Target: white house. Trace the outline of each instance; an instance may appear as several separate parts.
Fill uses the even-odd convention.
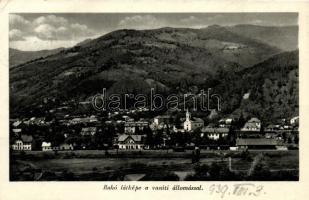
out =
[[[16,140],[14,144],[12,145],[12,149],[18,151],[31,151],[32,149],[32,145],[33,137],[30,135],[21,135],[21,139]]]
[[[18,150],[22,151],[23,149],[23,144],[22,140],[16,140],[12,146],[12,149],[18,151]]]
[[[18,120],[19,121],[15,121],[12,125],[14,126],[12,127],[17,127],[22,124],[22,122]]]
[[[42,151],[52,151],[53,150],[50,142],[42,142],[41,148],[42,146]]]
[[[299,116],[297,116],[292,118],[291,117],[290,123],[291,125],[295,125],[299,123]]]
[[[187,131],[193,131],[198,128],[204,126],[204,121],[200,118],[191,117],[191,115],[187,109],[186,115],[186,119],[183,124],[184,130]]]
[[[23,131],[22,130],[21,128],[16,128],[12,129],[13,133],[18,134],[19,134]]]
[[[219,121],[219,126],[222,127],[222,128],[231,126],[231,125],[233,121],[233,119],[231,118],[224,118],[220,120]]]
[[[141,135],[129,135],[123,134],[118,137],[118,145],[119,149],[129,150],[134,149],[142,149],[144,147],[143,140],[142,142],[143,136]]]
[[[252,118],[247,122],[246,122],[244,126],[241,130],[242,131],[260,131],[261,127],[261,121],[257,118]]]
[[[225,128],[219,127],[220,128],[212,127],[205,127],[201,129],[201,136],[207,136],[208,138],[214,140],[218,140],[221,136],[221,138],[225,138],[227,137],[229,132],[229,128]]]

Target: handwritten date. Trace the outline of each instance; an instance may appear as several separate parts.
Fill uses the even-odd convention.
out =
[[[225,184],[213,184],[209,187],[209,191],[211,195],[216,194],[220,195],[221,198],[223,198],[228,195],[229,196],[256,196],[256,197],[261,195],[264,194],[265,194],[264,187],[261,185],[257,185],[250,183],[238,183],[240,184],[235,184],[232,186]]]

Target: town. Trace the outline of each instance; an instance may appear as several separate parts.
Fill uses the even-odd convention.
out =
[[[124,111],[97,113],[93,112],[88,116],[84,110],[79,114],[73,112],[74,103],[66,102],[52,109],[46,99],[40,107],[40,112],[44,113],[45,117],[15,118],[10,120],[10,146],[13,151],[59,151],[92,150],[143,151],[151,150],[170,149],[177,151],[191,150],[196,148],[207,150],[229,150],[233,151],[257,149],[268,150],[293,150],[298,149],[299,136],[298,133],[298,116],[288,119],[281,119],[276,123],[272,123],[262,122],[257,116],[248,116],[245,118],[242,114],[238,118],[226,117],[221,118],[213,115],[212,111],[210,115],[201,117],[195,115],[200,112],[189,111],[191,110],[168,112],[159,115],[146,109],[135,109]],[[78,107],[90,107],[89,102],[78,102]]]

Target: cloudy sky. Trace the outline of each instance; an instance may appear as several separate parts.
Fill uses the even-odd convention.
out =
[[[228,26],[238,24],[250,24],[266,26],[278,26],[297,25],[298,18],[296,13],[228,13],[175,13],[171,14],[147,13],[120,13],[91,14],[87,13],[55,14],[50,13],[24,14],[17,13],[15,14],[10,14],[9,26],[10,30],[9,35],[10,47],[22,50],[33,51],[33,50],[52,49],[60,47],[70,47],[75,45],[75,44],[88,38],[94,38],[118,29],[150,29],[164,27],[177,27],[200,28],[215,24]]]

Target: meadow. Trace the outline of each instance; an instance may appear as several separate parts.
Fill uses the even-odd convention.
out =
[[[127,174],[145,174],[154,173],[158,171],[162,171],[180,176],[181,181],[188,175],[193,174],[197,165],[210,165],[214,163],[228,167],[230,163],[230,170],[236,173],[247,173],[250,168],[252,168],[253,162],[258,155],[262,155],[262,161],[269,171],[273,172],[282,171],[293,171],[298,173],[299,164],[298,151],[251,151],[245,154],[238,151],[202,151],[199,162],[197,163],[192,163],[191,156],[191,151],[181,152],[176,152],[164,150],[130,151],[108,151],[91,150],[87,151],[57,152],[47,152],[35,151],[23,153],[11,153],[11,180],[30,180],[35,179],[35,173],[42,174],[49,174],[46,179],[43,176],[42,180],[58,180],[68,175],[74,176],[74,180],[122,180]]]

